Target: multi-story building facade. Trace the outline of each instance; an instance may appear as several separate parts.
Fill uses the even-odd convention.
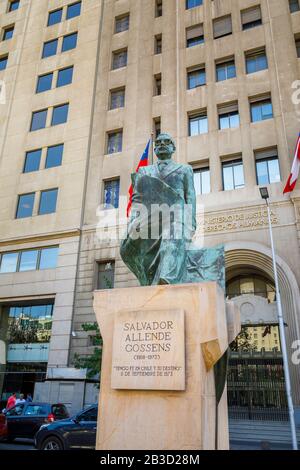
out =
[[[229,389],[232,416],[245,418],[245,408],[252,419],[263,418],[266,409],[275,411],[270,419],[282,419],[281,411],[285,406],[280,345],[277,323],[271,252],[265,203],[260,197],[259,186],[268,186],[287,336],[294,403],[299,408],[299,366],[291,359],[295,340],[299,339],[300,303],[300,191],[298,187],[289,195],[283,195],[283,188],[289,174],[299,127],[298,83],[300,72],[300,6],[298,0],[86,0],[79,2],[51,0],[10,2],[1,0],[0,80],[5,84],[5,102],[0,105],[1,250],[0,293],[3,357],[2,362],[3,400],[9,391],[9,372],[22,372],[22,357],[7,337],[8,318],[35,311],[37,316],[53,319],[50,340],[38,354],[32,345],[33,370],[47,375],[47,380],[35,386],[38,398],[63,400],[75,410],[93,399],[94,389],[85,386],[84,374],[73,368],[74,354],[90,354],[93,347],[89,337],[82,329],[82,323],[95,321],[93,310],[93,291],[98,288],[137,286],[138,282],[120,260],[118,239],[108,236],[97,226],[99,219],[98,205],[111,203],[117,227],[126,228],[125,207],[118,202],[127,195],[130,177],[151,134],[161,131],[170,133],[176,141],[176,161],[193,165],[199,217],[204,209],[204,240],[206,247],[225,243],[227,295],[240,304],[243,322],[252,336],[242,358],[238,350],[232,359]],[[253,370],[250,392],[240,389],[246,361],[248,370]],[[267,392],[269,385],[254,384],[260,368],[267,372],[266,382],[272,385],[272,395]]]

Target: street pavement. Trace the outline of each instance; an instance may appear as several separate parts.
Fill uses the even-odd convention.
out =
[[[0,442],[0,451],[5,450],[35,450],[33,440],[29,439],[17,439],[10,443],[3,441]]]

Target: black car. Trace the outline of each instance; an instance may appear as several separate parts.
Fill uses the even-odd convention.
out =
[[[79,448],[82,449],[94,449],[96,441],[98,407],[97,405],[93,405],[71,418],[47,424],[41,426],[35,437],[35,447],[39,450],[67,450]]]
[[[59,404],[40,403],[32,402],[26,402],[24,403],[19,403],[12,408],[5,412],[5,414],[7,421],[7,440],[12,441],[16,438],[29,438],[33,439],[36,433],[42,424],[49,423],[66,418],[69,416],[68,412],[64,404]]]

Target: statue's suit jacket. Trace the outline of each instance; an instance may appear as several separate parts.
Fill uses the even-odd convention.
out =
[[[168,160],[168,164],[164,165],[162,170],[159,169],[158,163],[140,168],[137,174],[133,175],[133,187],[137,176],[140,175],[145,175],[157,178],[163,181],[182,197],[186,204],[190,204],[192,208],[192,229],[196,230],[196,198],[194,184],[193,170],[191,166],[186,164],[180,164],[176,163],[172,160]]]

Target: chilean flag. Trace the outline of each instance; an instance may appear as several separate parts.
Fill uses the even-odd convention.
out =
[[[294,159],[292,167],[290,176],[289,177],[283,192],[283,194],[285,193],[292,192],[295,187],[299,174],[300,168],[300,135],[299,133],[296,146]]]
[[[143,153],[141,157],[138,165],[136,169],[136,171],[137,173],[140,167],[148,166],[149,160],[149,151],[151,140],[150,138]],[[129,193],[129,199],[127,207],[127,217],[129,217],[130,212],[132,203],[133,187],[131,183],[128,193]]]

